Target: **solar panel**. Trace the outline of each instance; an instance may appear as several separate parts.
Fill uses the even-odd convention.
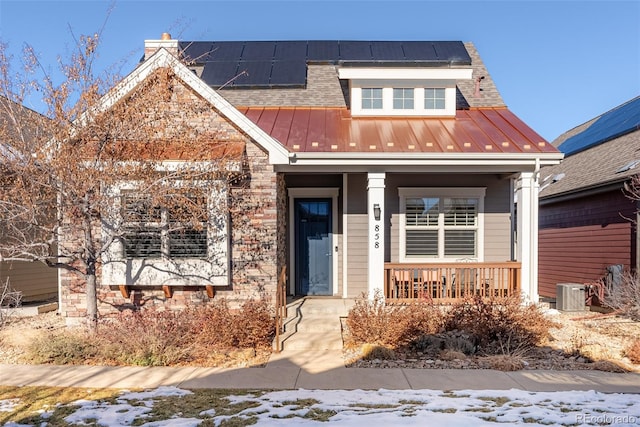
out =
[[[370,61],[373,59],[371,51],[371,42],[353,41],[339,41],[339,58],[334,58],[337,59],[351,61]]]
[[[339,56],[339,50],[337,41],[309,41],[307,45],[307,58],[309,61],[322,62],[332,62],[336,60]]]
[[[272,65],[272,61],[241,61],[239,64],[238,72],[246,72],[246,78],[234,82],[234,86],[268,86],[271,78]]]
[[[210,56],[212,60],[222,61],[227,60],[238,60],[241,58],[244,47],[244,42],[215,42],[212,47],[212,52]]]
[[[434,42],[433,47],[439,60],[462,64],[471,64],[471,59],[463,43],[459,42],[444,41],[442,42]]]
[[[282,60],[295,61],[293,60],[305,61],[307,56],[307,43],[299,41],[286,41],[282,42],[276,42],[275,49],[274,60]]]
[[[179,45],[179,49],[184,52],[185,56],[190,60],[196,60],[199,62],[209,61],[210,57],[210,53],[213,49],[213,42],[180,42]]]
[[[307,69],[305,60],[299,60],[295,61],[274,61],[272,67],[271,78],[269,83],[273,86],[295,86],[304,87],[306,80],[306,73]]]
[[[201,77],[207,84],[217,89],[221,86],[227,84],[231,84],[231,79],[237,78],[233,81],[240,83],[247,77],[243,75],[239,77],[238,64],[237,62],[227,62],[217,61],[215,62],[209,62],[205,64]]]
[[[406,60],[403,48],[401,43],[397,42],[372,42],[371,47],[372,55],[375,60],[386,61],[402,61]]]
[[[413,42],[403,42],[402,44],[405,55],[408,58],[415,61],[435,61],[439,59],[433,46],[433,43],[429,42],[415,41]]]
[[[306,81],[306,66],[308,62],[337,63],[341,61],[365,64],[381,62],[414,64],[420,62],[471,64],[471,60],[462,42],[392,41],[335,41],[263,41],[181,42],[180,45],[187,57],[205,65],[202,77],[210,86],[220,86],[235,78],[232,86],[268,87],[282,85],[287,86],[304,85]],[[237,77],[245,69],[248,75]]]
[[[640,96],[630,101],[607,112],[594,121],[588,128],[564,141],[558,148],[561,151],[568,155],[574,154],[636,130],[640,129]]]
[[[272,60],[274,58],[275,48],[276,43],[268,41],[254,41],[250,42],[246,42],[244,48],[241,59],[245,61]]]

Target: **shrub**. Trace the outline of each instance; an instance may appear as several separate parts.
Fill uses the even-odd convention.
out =
[[[454,330],[432,335],[424,335],[418,338],[411,343],[411,347],[415,350],[425,352],[434,356],[440,354],[444,351],[449,351],[462,353],[465,355],[471,355],[475,353],[477,346],[472,337],[463,331],[458,331]]]
[[[630,318],[636,321],[640,321],[640,277],[636,274],[626,272],[621,275],[620,283],[616,283],[615,285],[605,286],[604,304],[614,309],[622,315]]]
[[[4,308],[6,307],[13,308],[21,306],[22,297],[21,293],[13,290],[10,286],[8,277],[4,282],[0,282],[0,308]],[[10,315],[8,311],[0,310],[0,330],[8,320]]]
[[[144,366],[165,366],[177,364],[188,359],[191,351],[193,339],[193,330],[189,312],[158,311],[150,310],[122,313],[115,317],[101,322],[98,329],[96,339],[101,344],[102,356],[122,364]]]
[[[270,347],[275,333],[275,320],[269,304],[264,300],[250,300],[244,303],[238,311],[232,311],[225,300],[220,300],[214,304],[198,309],[195,315],[194,327],[198,331],[195,339],[196,355],[201,358],[207,358],[209,353],[216,351],[223,351],[236,348],[259,348]]]
[[[405,306],[393,305],[386,305],[384,299],[378,291],[370,301],[364,296],[356,301],[354,307],[349,311],[346,323],[348,328],[350,344],[359,345],[365,343],[395,348],[408,344],[424,335],[437,332],[441,324],[441,316],[438,308],[428,302],[422,302]]]
[[[396,354],[394,350],[390,348],[384,346],[372,344],[363,344],[361,347],[361,354],[363,360],[376,360],[374,359],[383,360],[391,360],[396,358]]]
[[[478,296],[469,298],[452,306],[445,319],[444,326],[446,331],[457,330],[466,331],[472,335],[484,354],[500,354],[511,355],[523,353],[533,346],[541,343],[548,335],[551,328],[557,325],[545,316],[535,305],[523,305],[519,299],[515,297],[484,299]]]
[[[27,356],[33,364],[44,364],[73,365],[86,363],[92,359],[96,358],[99,353],[99,348],[97,344],[84,330],[76,329],[72,329],[50,334],[43,334],[39,336],[31,342],[27,350]]]
[[[595,370],[614,373],[626,373],[630,371],[625,367],[619,363],[614,361],[608,360],[598,360],[592,364],[592,369]]]
[[[625,353],[626,357],[628,357],[631,362],[635,364],[640,364],[640,339],[636,339],[626,348]]]
[[[489,369],[493,369],[503,371],[516,371],[521,370],[525,368],[525,363],[520,357],[511,355],[492,355],[484,358],[484,360],[487,364]]]
[[[29,356],[37,363],[80,364],[92,359],[98,363],[124,365],[153,366],[167,366],[205,361],[209,363],[228,362],[232,359],[245,363],[257,354],[256,348],[269,348],[275,333],[275,322],[269,305],[265,300],[245,302],[239,310],[231,311],[225,300],[220,300],[211,305],[179,311],[160,311],[152,309],[121,313],[113,317],[100,320],[96,332],[90,335],[84,330],[69,330],[33,341]]]
[[[275,318],[272,310],[265,300],[249,300],[243,304],[240,311],[233,314],[232,318],[234,326],[234,333],[235,337],[234,342],[235,346],[241,348],[255,348],[271,346],[275,333]]]

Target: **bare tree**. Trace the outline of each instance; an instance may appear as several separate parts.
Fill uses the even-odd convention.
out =
[[[75,50],[66,61],[61,60],[62,81],[58,83],[44,71],[31,47],[25,50],[25,68],[16,74],[11,70],[6,45],[0,47],[0,261],[37,261],[75,274],[83,285],[87,296],[87,317],[89,326],[95,326],[98,318],[97,281],[101,271],[109,262],[116,263],[129,256],[170,258],[163,239],[171,239],[184,254],[210,244],[216,233],[204,233],[218,227],[211,209],[224,208],[226,204],[212,196],[212,182],[227,183],[237,175],[226,166],[237,158],[240,144],[225,139],[216,127],[204,122],[203,115],[211,107],[183,86],[170,67],[157,69],[143,81],[124,87],[116,76],[94,75],[93,64],[99,44],[99,34],[79,37]],[[21,107],[25,100],[34,93],[40,94],[48,110],[42,115]],[[224,198],[224,192],[216,192],[219,198]],[[120,255],[114,257],[114,246]]]

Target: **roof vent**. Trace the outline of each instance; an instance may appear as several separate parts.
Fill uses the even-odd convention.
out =
[[[552,183],[555,183],[559,181],[565,177],[565,173],[560,173],[553,176]]]

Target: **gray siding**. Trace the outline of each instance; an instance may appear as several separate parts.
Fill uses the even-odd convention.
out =
[[[56,269],[48,267],[41,263],[37,262],[15,262],[11,263],[3,262],[0,265],[0,281],[4,284],[5,280],[9,277],[9,285],[12,290],[22,292],[22,302],[28,302],[43,301],[53,299],[57,297],[58,286]]]
[[[395,263],[400,262],[399,201],[398,187],[486,187],[484,224],[484,260],[488,262],[494,261],[498,262],[510,260],[511,231],[510,204],[512,197],[509,193],[510,185],[509,180],[499,178],[494,175],[454,175],[402,174],[388,174],[386,182],[386,214],[389,225],[386,236],[388,251],[385,255],[385,259]]]
[[[367,178],[366,174],[349,174],[348,179],[347,206],[347,254],[348,270],[347,274],[348,288],[348,297],[357,297],[368,291],[368,228],[367,205]]]

